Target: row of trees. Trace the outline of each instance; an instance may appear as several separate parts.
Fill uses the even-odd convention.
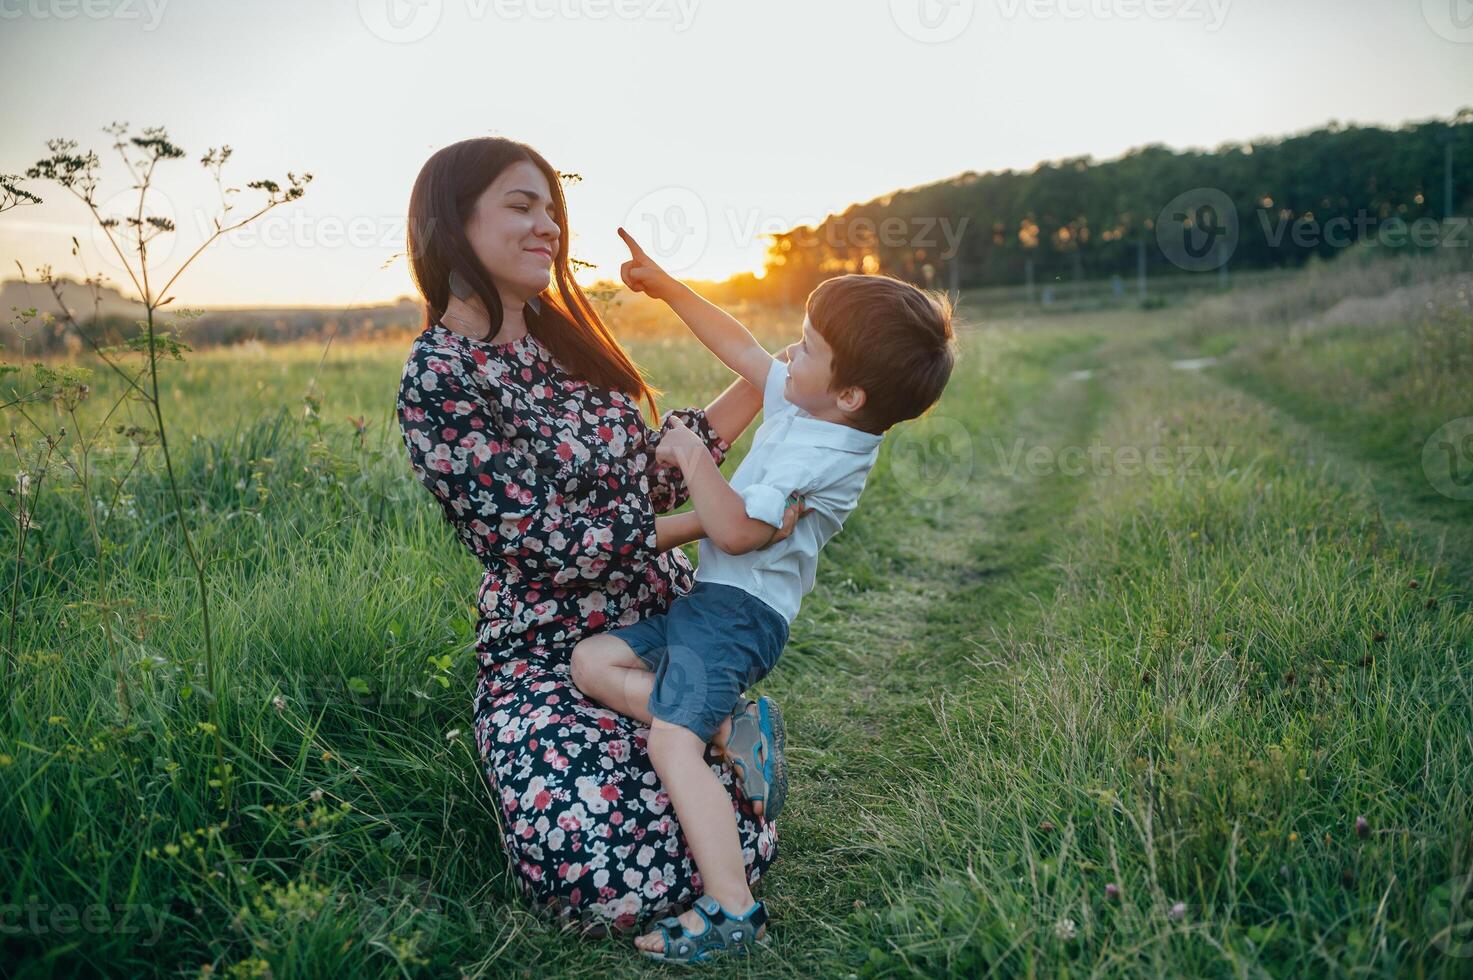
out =
[[[1237,270],[1297,265],[1316,253],[1325,257],[1355,240],[1374,240],[1393,247],[1470,244],[1468,230],[1449,227],[1433,236],[1443,218],[1463,212],[1473,194],[1473,109],[1463,109],[1451,120],[1433,120],[1392,129],[1337,124],[1281,139],[1225,144],[1211,151],[1176,151],[1158,144],[1139,148],[1118,159],[1099,162],[1087,156],[1042,164],[1028,172],[972,172],[856,205],[820,224],[773,236],[764,277],[730,285],[773,300],[800,298],[821,280],[847,271],[883,272],[943,288],[1024,283],[1025,278],[1090,278],[1194,268],[1166,243],[1187,233],[1186,246],[1212,247]],[[1183,228],[1157,228],[1161,221],[1183,223]],[[1194,267],[1220,265],[1210,255]],[[1228,221],[1236,220],[1229,251]]]

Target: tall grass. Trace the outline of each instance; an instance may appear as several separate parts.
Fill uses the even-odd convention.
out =
[[[1469,670],[1473,620],[1466,585],[1384,510],[1393,485],[1348,483],[1324,466],[1322,438],[1360,452],[1365,434],[1398,424],[1419,376],[1443,412],[1460,406],[1456,372],[1441,355],[1386,374],[1370,333],[1324,331],[1298,349],[1239,356],[1208,375],[1169,370],[1169,359],[1200,351],[1199,337],[1178,312],[1056,317],[964,331],[958,376],[935,413],[890,434],[858,512],[829,547],[780,667],[761,684],[786,707],[793,789],[775,866],[759,893],[774,911],[774,950],[750,966],[766,975],[1466,975],[1464,884],[1473,870]],[[212,351],[163,368],[159,395],[179,433],[176,475],[200,547],[214,557],[220,731],[237,786],[228,811],[209,785],[215,765],[189,568],[180,562],[162,469],[147,456],[116,501],[58,484],[37,496],[24,546],[13,523],[0,530],[0,553],[19,553],[14,706],[0,748],[0,960],[13,975],[408,976],[638,973],[627,946],[583,941],[530,914],[510,879],[470,732],[472,598],[479,572],[409,472],[391,410],[403,348],[336,346]],[[727,373],[693,343],[653,333],[630,344],[671,407],[700,402],[721,388]],[[1007,463],[1017,441],[1051,451],[1099,448],[1110,465],[1076,474]],[[756,325],[772,345],[796,335],[800,311],[769,310]],[[1153,472],[1116,464],[1154,449],[1197,463]],[[77,419],[95,425],[119,382],[100,377]],[[115,650],[109,653],[94,584],[105,561]],[[1411,480],[1404,455],[1363,461]],[[125,718],[116,691],[120,663],[133,701]],[[1409,343],[1420,325],[1379,331]]]
[[[1466,909],[1449,918],[1448,896],[1473,870],[1472,690],[1466,659],[1473,628],[1465,593],[1449,587],[1415,550],[1402,549],[1371,506],[1307,468],[1288,449],[1269,412],[1235,393],[1156,364],[1136,363],[1130,379],[1108,392],[1114,407],[1094,438],[1104,446],[1237,448],[1239,464],[1220,472],[1096,477],[1052,546],[1058,586],[1041,608],[1005,631],[969,610],[976,597],[962,595],[932,639],[959,654],[958,620],[990,635],[985,654],[934,697],[934,725],[907,738],[896,751],[928,762],[913,773],[884,845],[901,876],[878,917],[857,916],[874,969],[951,974],[1268,975],[1459,974],[1464,962],[1445,954],[1461,948]]]

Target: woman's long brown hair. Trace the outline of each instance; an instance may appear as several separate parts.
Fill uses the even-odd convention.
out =
[[[528,317],[528,328],[573,375],[607,389],[621,390],[637,402],[642,399],[656,417],[655,390],[648,383],[597,314],[569,271],[569,230],[560,176],[541,155],[525,144],[499,137],[480,137],[457,142],[434,153],[422,167],[412,190],[407,223],[407,252],[413,277],[425,305],[425,329],[440,321],[450,299],[449,279],[453,269],[469,285],[489,313],[490,329],[487,340],[499,333],[503,317],[502,301],[488,273],[470,246],[463,227],[478,198],[506,167],[521,161],[532,162],[547,178],[554,204],[554,214],[561,232],[553,265],[554,282],[540,295],[541,312]]]

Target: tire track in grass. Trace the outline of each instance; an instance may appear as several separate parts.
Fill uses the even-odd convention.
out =
[[[1447,572],[1464,587],[1473,586],[1473,504],[1427,498],[1431,489],[1422,473],[1370,458],[1347,439],[1318,426],[1292,409],[1284,400],[1274,398],[1272,389],[1239,372],[1214,371],[1206,376],[1213,382],[1231,389],[1263,406],[1283,431],[1285,440],[1309,467],[1321,468],[1340,485],[1375,502],[1388,529],[1405,532],[1416,544],[1426,560]]]

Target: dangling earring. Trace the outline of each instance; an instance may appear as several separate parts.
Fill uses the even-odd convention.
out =
[[[527,301],[526,305],[531,308],[534,315],[540,315],[542,311],[542,305],[539,297],[535,296]]]
[[[468,302],[473,294],[469,285],[456,269],[451,269],[448,278],[448,287],[452,295],[464,302]]]

